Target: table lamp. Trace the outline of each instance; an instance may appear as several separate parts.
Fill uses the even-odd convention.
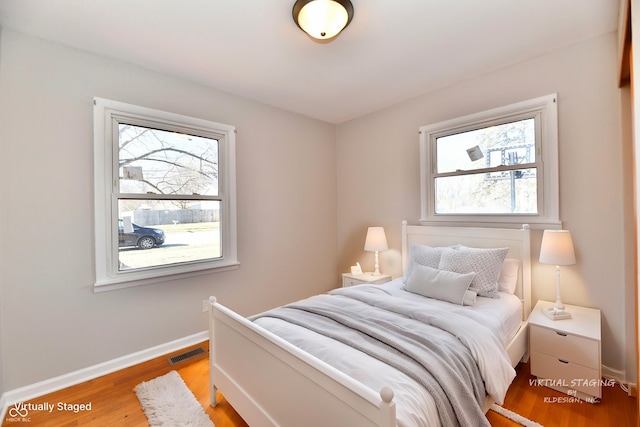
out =
[[[571,314],[565,311],[565,307],[561,300],[560,291],[560,265],[573,265],[576,261],[571,235],[568,230],[545,230],[543,234],[539,260],[542,263],[556,265],[556,301],[553,307],[542,311],[546,316],[553,320],[565,319],[571,318]]]
[[[387,241],[383,227],[369,227],[366,237],[364,251],[371,251],[375,252],[375,270],[372,275],[380,275],[378,257],[378,252],[383,251],[388,249]]]

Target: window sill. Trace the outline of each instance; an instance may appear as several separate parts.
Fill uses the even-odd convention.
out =
[[[501,228],[518,229],[522,228],[523,224],[527,224],[530,229],[562,229],[562,221],[534,219],[530,217],[516,218],[497,218],[493,219],[485,218],[453,218],[449,217],[447,218],[428,219],[422,218],[418,221],[421,225],[442,226],[476,227],[491,228]]]
[[[237,261],[230,261],[215,267],[207,266],[197,270],[192,267],[187,271],[178,271],[171,273],[158,274],[157,272],[136,272],[112,278],[105,278],[101,280],[97,280],[94,286],[94,293],[98,293],[115,290],[163,282],[183,279],[207,274],[233,270],[239,268],[240,263]]]

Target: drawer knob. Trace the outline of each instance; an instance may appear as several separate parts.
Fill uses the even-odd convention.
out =
[[[567,336],[567,334],[562,332],[556,331],[555,331],[557,335],[565,337]]]
[[[567,361],[562,359],[558,359],[558,361],[562,363],[566,364],[570,363]]]

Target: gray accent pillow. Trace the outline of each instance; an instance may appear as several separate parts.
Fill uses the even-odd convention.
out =
[[[440,260],[439,269],[446,270],[462,274],[476,272],[475,276],[471,284],[470,289],[475,290],[479,296],[494,298],[499,298],[498,288],[499,289],[498,281],[504,261],[508,252],[508,248],[498,248],[492,249],[472,248],[461,246],[456,249],[445,248],[442,253]]]
[[[409,254],[403,282],[406,284],[416,264],[427,266],[438,269],[442,252],[446,247],[432,247],[427,245],[412,243],[409,250]],[[455,248],[459,245],[451,246],[451,248]]]
[[[449,271],[435,269],[427,266],[416,264],[411,275],[407,280],[405,290],[431,298],[450,302],[456,304],[463,305],[465,294],[469,287],[476,273],[459,274]]]

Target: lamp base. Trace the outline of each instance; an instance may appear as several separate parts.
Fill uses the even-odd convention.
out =
[[[570,313],[566,311],[557,309],[554,307],[553,307],[545,309],[543,307],[542,311],[549,319],[553,320],[557,320],[568,319],[572,317]]]

